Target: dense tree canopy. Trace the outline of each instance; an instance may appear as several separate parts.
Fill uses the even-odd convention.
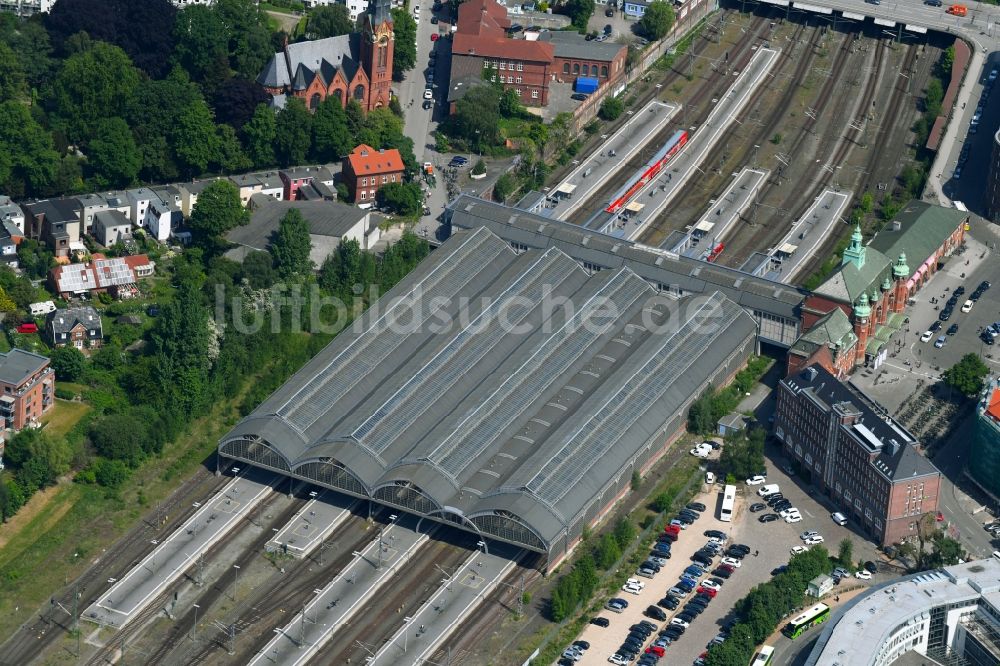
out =
[[[215,89],[211,102],[215,113],[216,120],[229,125],[238,130],[252,118],[258,106],[270,101],[270,97],[256,82],[241,78],[233,78],[225,81]]]
[[[639,23],[639,29],[645,36],[652,40],[658,40],[666,36],[674,24],[675,18],[675,14],[671,4],[662,0],[655,0],[648,5],[644,14]]]
[[[961,360],[943,373],[945,383],[961,393],[970,396],[977,394],[982,389],[984,380],[990,370],[976,353],[968,353],[963,356]]]
[[[354,25],[350,18],[346,5],[338,3],[321,6],[315,8],[310,12],[307,27],[310,37],[318,39],[348,34],[354,30]]]
[[[64,53],[68,39],[80,32],[86,32],[91,38],[116,45],[128,54],[137,67],[154,77],[163,76],[168,69],[173,47],[172,31],[177,10],[168,0],[83,0],[59,0],[45,18],[45,25],[57,49]]]
[[[380,187],[376,195],[376,199],[379,206],[402,216],[413,216],[419,214],[422,209],[422,193],[420,187],[415,183],[389,183]]]
[[[80,350],[73,346],[65,346],[55,350],[51,358],[51,365],[55,373],[58,380],[64,381],[75,382],[82,376],[85,366],[86,359]]]
[[[94,172],[93,176],[94,184],[100,189],[128,187],[135,181],[142,165],[142,158],[135,143],[132,132],[126,122],[118,116],[100,120],[96,127],[95,138],[91,141],[88,153],[88,162]]]
[[[12,197],[20,197],[32,192],[47,190],[55,177],[58,155],[53,149],[51,137],[35,120],[26,106],[17,100],[0,103],[0,190]]]
[[[195,239],[201,246],[211,250],[218,249],[223,242],[222,238],[226,232],[249,221],[249,213],[243,206],[239,196],[239,191],[233,183],[227,180],[217,180],[205,187],[194,206],[190,221],[190,226],[195,235]]]
[[[392,10],[394,39],[393,54],[393,75],[396,80],[401,80],[405,72],[415,68],[417,51],[416,46],[417,26],[416,22],[404,6]]]
[[[453,133],[466,141],[473,149],[480,150],[484,146],[496,145],[500,138],[499,121],[500,93],[495,86],[483,85],[470,89],[456,104],[456,113],[448,119]]]
[[[271,251],[274,257],[274,265],[281,277],[286,278],[296,275],[307,275],[313,268],[310,258],[311,244],[309,226],[298,209],[291,209],[282,218],[279,223],[279,227],[271,244]]]
[[[594,0],[568,0],[564,6],[564,12],[570,17],[573,27],[582,32],[586,32],[589,20],[593,14],[595,8],[595,4]]]

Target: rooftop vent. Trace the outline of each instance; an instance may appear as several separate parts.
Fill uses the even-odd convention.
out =
[[[818,371],[813,367],[809,367],[805,369],[803,375],[810,381],[814,380],[818,375]]]

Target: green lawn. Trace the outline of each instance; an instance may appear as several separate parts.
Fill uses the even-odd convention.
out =
[[[58,437],[62,437],[68,434],[84,415],[91,410],[91,406],[85,403],[56,399],[55,405],[50,412],[41,418],[41,423],[45,426],[46,432]]]

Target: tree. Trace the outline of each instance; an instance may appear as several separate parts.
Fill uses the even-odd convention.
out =
[[[27,82],[24,71],[16,53],[6,43],[0,42],[0,99],[11,100],[22,99],[27,93]]]
[[[198,100],[187,108],[178,116],[171,140],[179,167],[189,175],[197,175],[205,172],[210,164],[213,163],[219,148],[219,140],[211,111],[203,100]]]
[[[217,153],[214,162],[224,173],[235,173],[245,171],[251,168],[253,164],[243,151],[235,130],[230,124],[218,124],[216,129]]]
[[[0,40],[8,45],[17,57],[19,67],[23,70],[28,87],[40,87],[49,80],[55,63],[51,57],[52,49],[49,34],[39,21],[28,21],[22,22],[16,21],[0,27]]]
[[[237,130],[241,129],[253,116],[259,105],[270,102],[270,95],[253,81],[241,78],[232,78],[221,83],[214,91],[211,98],[212,106],[216,122],[225,123]]]
[[[625,549],[631,542],[635,536],[635,528],[631,522],[626,518],[622,518],[616,524],[613,533],[614,539],[621,549]]]
[[[707,435],[714,432],[716,421],[713,417],[713,413],[712,402],[714,398],[714,388],[708,387],[703,395],[693,402],[689,408],[688,419],[688,430],[696,434]]]
[[[314,39],[318,39],[349,34],[355,29],[345,4],[339,4],[315,7],[309,15],[307,29]],[[398,30],[394,23],[394,29]]]
[[[764,469],[765,463],[763,454],[764,434],[763,429],[755,429],[754,433],[759,431],[760,435],[751,439],[746,432],[742,431],[727,437],[720,458],[720,469],[723,474],[732,474],[738,478],[747,478],[757,474]]]
[[[141,177],[146,180],[175,180],[181,177],[174,146],[181,136],[175,132],[180,117],[190,106],[203,103],[201,93],[183,68],[175,67],[164,80],[145,80],[141,82],[128,108],[125,117],[133,131],[142,159]]]
[[[945,566],[950,566],[958,564],[959,559],[965,559],[966,555],[964,550],[960,542],[945,535],[943,532],[939,531],[933,540],[933,550],[932,555],[933,559],[932,568],[937,568]]]
[[[380,187],[376,194],[376,200],[380,208],[387,208],[399,215],[407,217],[419,214],[422,209],[422,193],[419,186],[415,183],[398,183],[389,183]]]
[[[456,104],[456,113],[448,119],[447,126],[453,135],[463,139],[474,149],[481,150],[483,146],[493,146],[500,142],[499,116],[500,96],[499,92],[494,86],[482,85],[470,89]]]
[[[51,103],[57,126],[65,131],[69,140],[75,142],[85,142],[94,136],[96,127],[101,120],[113,116],[123,117],[140,82],[139,73],[125,52],[116,46],[96,41],[89,50],[71,56],[65,60],[52,86]]]
[[[650,40],[658,40],[667,35],[674,24],[675,14],[672,5],[662,0],[654,0],[648,6],[638,25],[641,32]]]
[[[288,99],[284,108],[279,111],[276,118],[276,128],[275,151],[278,162],[284,166],[298,165],[304,163],[310,147],[312,116],[301,99],[292,97]]]
[[[196,4],[184,8],[178,12],[173,32],[176,43],[173,56],[176,62],[185,68],[194,80],[203,81],[206,75],[220,56],[228,58],[228,46],[229,40],[228,31],[221,15],[215,8]]]
[[[932,77],[929,81],[925,90],[925,104],[927,113],[932,117],[940,115],[942,110],[941,106],[943,99],[944,93],[942,85],[939,79]]]
[[[82,375],[86,366],[86,358],[78,348],[71,346],[65,346],[56,349],[53,353],[51,359],[51,364],[58,380],[73,382],[78,380]]]
[[[273,165],[276,161],[274,149],[277,135],[276,119],[273,110],[264,104],[260,104],[256,108],[252,117],[242,128],[247,155],[254,165],[259,168]]]
[[[168,71],[173,47],[173,30],[177,9],[167,0],[145,0],[138,2],[125,0],[60,0],[45,17],[45,25],[57,48],[65,55],[68,40],[82,31],[87,33],[93,40],[111,43],[122,49],[138,67],[154,78],[162,77]]]
[[[22,102],[10,100],[0,104],[0,188],[9,196],[16,197],[34,194],[43,190],[54,180],[59,155],[53,150],[51,135],[35,121],[29,110]]]
[[[336,96],[330,95],[320,103],[314,114],[312,122],[312,154],[315,159],[322,162],[330,162],[339,160],[348,154],[353,147],[354,142],[347,124],[347,116],[340,101]]]
[[[594,11],[595,7],[594,0],[568,0],[564,7],[565,13],[570,17],[572,25],[581,33],[586,33],[588,23]]]
[[[109,459],[122,461],[130,467],[134,468],[138,466],[145,457],[143,445],[144,440],[147,435],[147,428],[146,424],[133,418],[128,413],[120,413],[107,415],[93,421],[89,430],[88,436],[96,451],[101,455]]]
[[[246,280],[252,289],[261,289],[269,287],[274,284],[276,277],[273,265],[273,259],[270,253],[262,251],[252,251],[244,259],[242,264],[241,277]]]
[[[109,488],[119,488],[128,478],[129,474],[129,470],[126,464],[120,460],[98,459],[93,466],[94,479],[100,485]]]
[[[961,360],[943,373],[945,383],[965,396],[974,396],[982,390],[985,378],[990,370],[976,353],[966,353]]]
[[[223,242],[222,237],[230,230],[238,226],[245,225],[249,220],[249,213],[243,206],[239,196],[239,191],[233,183],[227,180],[217,180],[205,187],[194,206],[190,221],[190,226],[199,244],[210,251],[218,250]]]
[[[625,110],[624,103],[621,99],[614,97],[607,97],[602,103],[599,112],[601,118],[608,121],[613,121],[620,117]]]
[[[621,556],[621,550],[613,535],[609,533],[604,533],[595,548],[594,556],[597,566],[602,569],[607,570],[616,563]]]
[[[417,24],[405,7],[392,9],[394,39],[393,46],[393,75],[396,80],[401,80],[405,72],[414,68],[416,64],[417,48],[416,49]]]
[[[838,558],[839,562],[845,567],[850,567],[853,561],[853,541],[849,538],[844,538],[839,542]]]
[[[517,183],[512,175],[508,173],[503,173],[497,180],[493,188],[493,197],[498,201],[502,203],[506,201],[513,193],[517,187]]]
[[[155,389],[161,412],[172,412],[182,418],[190,415],[203,408],[209,398],[207,394],[210,362],[208,354],[210,336],[208,322],[208,312],[202,302],[201,293],[196,282],[184,278],[174,300],[164,305],[149,338],[152,358],[156,366]]]
[[[51,471],[51,479],[68,471],[72,461],[73,453],[71,448],[63,437],[54,437],[44,430],[29,428],[19,432],[8,442],[4,458],[15,468],[24,468],[33,460],[39,460],[43,462],[46,469]],[[44,482],[36,485],[48,485]]]
[[[126,187],[131,185],[136,179],[141,168],[141,156],[137,149],[132,133],[127,123],[122,118],[112,117],[100,121],[96,127],[96,134],[88,150],[88,163],[94,171],[94,183],[100,189]]]
[[[291,209],[280,220],[278,229],[271,245],[271,251],[274,257],[274,265],[278,272],[284,279],[294,275],[306,275],[314,268],[310,256],[311,246],[309,224],[303,217],[298,209]]]

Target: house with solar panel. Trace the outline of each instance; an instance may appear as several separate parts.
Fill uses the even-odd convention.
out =
[[[50,271],[48,281],[50,290],[63,298],[70,298],[109,292],[114,298],[123,300],[137,297],[139,293],[138,283],[141,279],[152,276],[155,270],[155,263],[145,255],[109,258],[96,253],[90,262],[57,266]]]

